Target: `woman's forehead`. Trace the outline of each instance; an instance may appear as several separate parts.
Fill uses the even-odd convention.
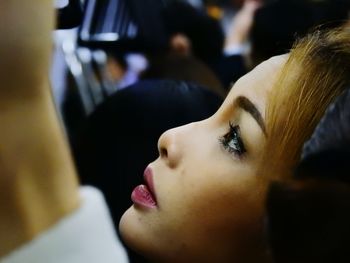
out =
[[[232,88],[226,99],[228,101],[232,102],[236,97],[241,96],[247,97],[251,101],[255,104],[258,109],[263,113],[265,111],[267,98],[275,83],[280,73],[288,58],[288,55],[283,55],[279,56],[273,57],[268,60],[263,62],[256,67],[251,71],[238,80]]]

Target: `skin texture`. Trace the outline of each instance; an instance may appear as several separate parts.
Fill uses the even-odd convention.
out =
[[[123,238],[129,246],[156,262],[264,262],[268,260],[262,240],[262,224],[265,190],[269,180],[268,176],[259,174],[257,168],[264,150],[265,136],[261,128],[253,117],[234,103],[238,97],[243,96],[249,99],[264,116],[268,95],[280,70],[288,56],[279,56],[264,62],[237,82],[216,114],[209,118],[200,122],[193,123],[167,131],[159,139],[158,146],[160,157],[148,166],[153,170],[153,177],[158,206],[155,210],[134,205],[127,210],[120,221],[120,228]],[[240,132],[246,151],[241,157],[230,152],[218,142],[229,130],[229,122],[240,127]]]

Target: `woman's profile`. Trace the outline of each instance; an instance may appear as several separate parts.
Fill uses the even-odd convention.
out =
[[[317,32],[299,41],[290,54],[273,58],[257,66],[254,70],[237,81],[219,110],[210,118],[167,131],[158,139],[159,158],[150,164],[144,174],[146,184],[136,187],[132,194],[134,204],[122,217],[120,227],[125,243],[154,262],[269,262],[263,231],[264,202],[268,185],[274,179],[284,180],[291,177],[293,167],[299,159],[302,145],[311,134],[327,107],[349,82],[350,62],[350,30],[345,28],[327,33]],[[3,87],[0,92],[2,130],[0,128],[0,257],[14,251],[22,254],[21,245],[27,244],[26,255],[31,255],[31,239],[36,245],[36,251],[47,252],[39,245],[42,238],[48,245],[54,238],[56,248],[69,244],[75,247],[63,254],[61,262],[92,262],[101,255],[106,255],[111,247],[92,248],[88,246],[78,246],[80,237],[91,244],[98,239],[92,234],[99,223],[91,226],[89,239],[79,231],[75,233],[75,244],[69,243],[69,239],[61,238],[59,243],[54,237],[61,221],[78,214],[88,201],[80,196],[76,174],[64,136],[57,119],[47,82],[47,70],[49,66],[53,15],[51,1],[27,1],[11,0],[1,5],[0,14],[3,18],[0,34],[8,36],[0,43],[0,82]],[[94,253],[87,261],[83,255]],[[16,60],[8,54],[16,54]],[[118,257],[109,258],[118,262]]]
[[[348,75],[350,54],[349,31],[345,29],[328,33],[317,32],[300,41],[289,54],[273,58],[259,65],[235,84],[220,109],[211,118],[167,131],[161,136],[158,143],[159,157],[147,167],[144,174],[145,184],[136,187],[131,196],[134,204],[121,218],[120,229],[128,245],[157,262],[187,262],[191,261],[210,262],[264,262],[269,260],[266,251],[266,241],[263,234],[263,220],[266,188],[273,179],[283,180],[290,178],[294,167],[298,161],[303,143],[311,134],[315,126],[334,96],[340,93],[349,79]]]

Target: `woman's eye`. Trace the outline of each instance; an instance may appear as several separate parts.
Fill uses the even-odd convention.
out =
[[[220,138],[220,142],[225,149],[230,153],[232,153],[240,157],[246,152],[246,150],[242,141],[240,134],[240,129],[238,125],[234,126],[230,122],[229,124],[229,132]]]

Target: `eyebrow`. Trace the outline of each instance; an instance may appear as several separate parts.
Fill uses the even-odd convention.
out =
[[[241,108],[245,111],[249,113],[256,121],[262,130],[265,136],[267,136],[265,122],[264,124],[264,120],[260,112],[254,104],[247,98],[243,96],[240,96],[236,98],[235,103],[237,106]]]

